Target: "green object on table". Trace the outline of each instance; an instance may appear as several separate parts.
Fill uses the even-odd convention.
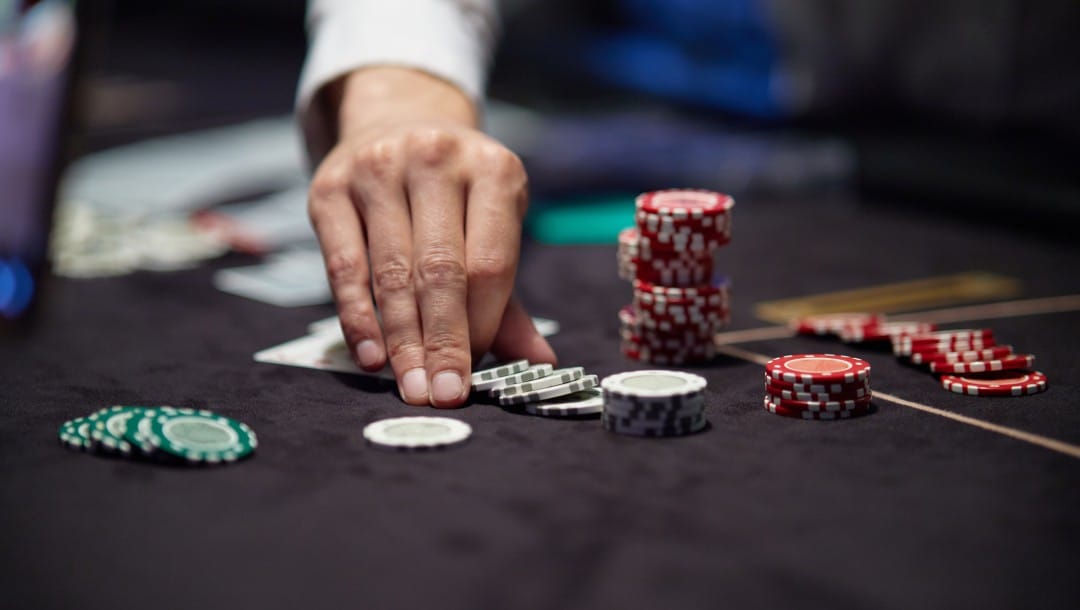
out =
[[[605,195],[534,201],[531,205],[525,221],[525,231],[539,242],[556,245],[575,244],[616,244],[619,231],[634,224],[634,194],[607,194]]]

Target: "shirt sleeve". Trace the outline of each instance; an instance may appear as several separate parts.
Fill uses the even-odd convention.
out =
[[[477,102],[481,100],[498,28],[496,0],[309,0],[307,21],[309,48],[298,89],[296,103],[298,119],[304,134],[311,162],[316,164],[332,147],[336,138],[330,127],[331,123],[313,99],[323,86],[358,68],[373,65],[394,65],[418,69],[452,83]]]

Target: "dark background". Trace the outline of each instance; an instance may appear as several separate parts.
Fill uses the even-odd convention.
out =
[[[858,188],[879,205],[898,205],[961,217],[977,223],[997,223],[1067,239],[1071,237],[1068,224],[1080,217],[1080,176],[1075,163],[1078,141],[1075,112],[1037,117],[1038,121],[994,123],[897,103],[877,96],[838,112],[823,111],[782,123],[754,121],[631,93],[572,72],[560,50],[572,36],[618,29],[624,21],[614,2],[545,3],[539,8],[508,13],[490,88],[494,97],[552,113],[660,107],[706,126],[736,126],[741,129],[843,137],[858,153]],[[149,3],[133,0],[115,0],[108,6],[108,22],[96,32],[97,46],[88,63],[91,71],[83,107],[86,131],[79,150],[90,151],[146,137],[233,123],[244,119],[290,112],[305,48],[303,2],[278,0],[168,1]],[[1080,83],[1080,68],[1044,75],[1048,78]],[[1034,5],[1052,7],[1054,1]]]

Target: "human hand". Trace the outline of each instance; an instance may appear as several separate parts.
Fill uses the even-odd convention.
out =
[[[520,248],[521,223],[527,206],[527,177],[518,156],[476,129],[476,117],[471,102],[452,85],[418,72],[401,68],[369,68],[352,73],[329,90],[326,102],[337,112],[339,141],[314,174],[309,197],[309,213],[321,246],[344,335],[358,365],[369,371],[380,370],[389,360],[403,398],[408,404],[459,407],[468,395],[472,359],[492,350],[501,358],[527,358],[533,362],[555,362],[555,353],[536,331],[521,304],[511,296]]]

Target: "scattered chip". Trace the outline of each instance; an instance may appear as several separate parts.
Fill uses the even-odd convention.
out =
[[[193,463],[212,463],[232,462],[252,454],[257,446],[256,434],[245,424],[204,410],[191,412],[183,410],[176,413],[156,412],[150,421],[148,436],[150,443],[162,452]]]
[[[1048,386],[1048,379],[1043,373],[1035,371],[1018,371],[1001,371],[964,376],[944,375],[940,378],[942,385],[946,390],[956,393],[974,396],[1021,396],[1035,394],[1045,391]]]
[[[521,372],[472,384],[473,391],[492,391],[510,385],[541,378],[550,375],[554,367],[550,364],[538,364],[532,366]]]
[[[555,386],[567,384],[584,377],[584,367],[571,367],[567,368],[554,370],[547,375],[533,380],[497,388],[493,391],[493,395],[500,397],[508,397],[530,393]]]
[[[531,414],[546,417],[576,417],[599,414],[603,409],[603,391],[596,387],[567,395],[525,405],[525,411]]]
[[[471,382],[473,385],[494,379],[507,376],[524,371],[530,366],[528,360],[523,359],[498,365],[494,367],[479,371],[476,371],[471,374]]]
[[[543,401],[564,396],[593,388],[597,385],[599,378],[595,375],[586,375],[570,382],[516,394],[503,394],[497,397],[501,406],[514,406]]]
[[[468,440],[472,432],[471,426],[459,420],[445,417],[413,416],[384,419],[368,424],[363,431],[363,437],[374,446],[387,449],[410,452],[443,449],[463,444]]]
[[[970,373],[980,373],[996,371],[1029,369],[1034,365],[1035,356],[1030,354],[1015,354],[992,360],[980,360],[965,362],[930,362],[930,372],[937,373],[961,374]]]

